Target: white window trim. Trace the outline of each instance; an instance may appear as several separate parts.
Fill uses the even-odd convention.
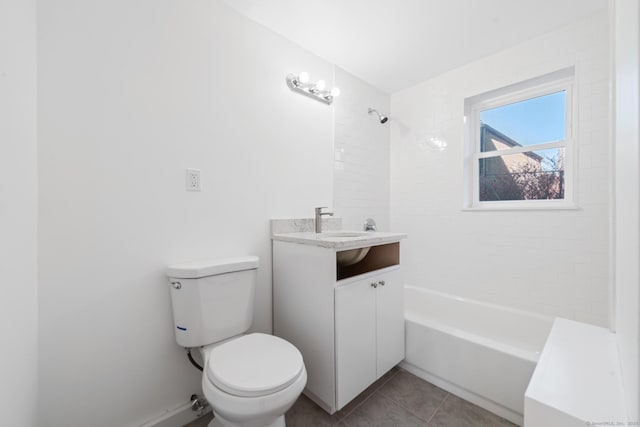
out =
[[[465,176],[464,211],[528,210],[578,209],[576,194],[577,151],[576,134],[577,114],[574,71],[573,67],[537,78],[469,98],[465,99]],[[495,157],[550,148],[565,148],[564,169],[565,187],[564,200],[479,201],[479,159]],[[537,97],[548,95],[561,91],[566,91],[566,139],[521,147],[480,153],[480,113],[485,110],[499,107]]]

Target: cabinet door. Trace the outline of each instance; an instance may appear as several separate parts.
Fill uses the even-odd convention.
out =
[[[335,314],[336,354],[336,399],[337,409],[340,409],[376,380],[376,289],[370,285],[376,281],[370,279],[355,282],[335,288]]]
[[[377,311],[376,323],[377,327],[377,379],[405,358],[405,348],[404,291],[401,276],[401,270],[397,269],[376,277],[378,284],[376,295]]]

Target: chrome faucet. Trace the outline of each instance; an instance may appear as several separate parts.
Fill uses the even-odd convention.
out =
[[[322,212],[322,209],[324,209],[327,207],[316,207],[315,210],[315,232],[317,233],[321,233],[322,231],[322,225],[321,221],[323,215],[333,216],[333,212]]]
[[[367,218],[365,221],[364,226],[364,231],[377,231],[377,228],[375,220],[371,218]]]

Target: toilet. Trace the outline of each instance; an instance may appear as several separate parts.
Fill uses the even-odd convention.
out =
[[[254,256],[233,258],[203,261],[174,265],[167,268],[171,293],[176,341],[181,346],[187,348],[199,347],[204,363],[202,381],[203,394],[213,408],[214,418],[208,427],[285,427],[284,413],[292,406],[306,385],[307,375],[301,353],[290,343],[275,336],[259,333],[246,334],[252,323],[259,258]]]

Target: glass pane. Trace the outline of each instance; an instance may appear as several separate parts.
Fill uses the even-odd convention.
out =
[[[565,187],[564,164],[564,148],[556,148],[494,157],[479,160],[479,201],[558,199],[564,199]]]
[[[480,132],[481,152],[485,152],[505,149],[517,146],[527,146],[536,144],[566,140],[566,90],[554,93],[530,99],[483,111],[480,114],[481,125]]]

